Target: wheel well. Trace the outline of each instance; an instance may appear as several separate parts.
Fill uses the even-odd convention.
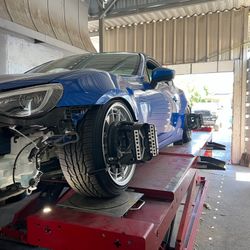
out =
[[[136,117],[135,113],[130,104],[126,99],[118,97],[114,98],[113,97],[110,101],[109,99],[109,102],[112,101],[116,100],[119,101],[123,102],[127,107],[131,113],[133,117],[134,121],[138,121],[137,117]]]

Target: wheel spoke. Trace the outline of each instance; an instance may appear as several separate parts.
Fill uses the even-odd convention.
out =
[[[115,113],[113,108],[111,111],[111,114],[112,122],[115,122]]]
[[[117,181],[118,177],[118,168],[116,168],[115,171],[115,178]]]
[[[123,179],[125,176],[125,166],[122,166],[121,169],[121,175]]]
[[[121,111],[119,110],[117,110],[117,121],[121,121]]]
[[[120,121],[126,121],[126,117],[125,119],[124,114],[121,113],[121,116]]]

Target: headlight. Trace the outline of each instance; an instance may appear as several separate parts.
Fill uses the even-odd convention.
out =
[[[24,117],[41,114],[42,113],[47,112],[54,108],[61,97],[63,93],[63,86],[57,83],[55,84],[50,84],[42,85],[16,90],[0,93],[0,113],[4,114],[8,116],[17,117]]]

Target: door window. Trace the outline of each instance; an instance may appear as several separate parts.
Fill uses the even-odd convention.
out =
[[[145,81],[151,82],[152,78],[152,72],[155,68],[160,67],[160,65],[156,63],[156,62],[151,59],[149,59],[146,63],[146,70],[145,70],[146,72],[144,73]]]

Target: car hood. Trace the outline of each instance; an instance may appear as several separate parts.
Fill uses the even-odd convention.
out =
[[[62,72],[58,73],[34,73],[26,74],[0,75],[0,91],[12,90],[13,89],[21,88],[38,85],[45,84],[52,82],[56,79],[58,79],[66,75],[70,75],[70,72]]]
[[[39,85],[51,83],[58,83],[62,84],[64,89],[63,94],[60,100],[57,105],[57,107],[68,106],[74,106],[95,104],[101,97],[110,91],[120,90],[120,85],[118,82],[118,77],[108,72],[99,70],[91,69],[82,69],[80,70],[76,70],[66,71],[58,73],[34,73],[30,74],[10,75],[4,75],[0,76],[0,92],[5,92],[11,90],[29,87]]]

